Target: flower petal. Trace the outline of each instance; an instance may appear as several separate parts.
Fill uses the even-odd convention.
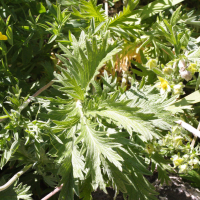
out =
[[[7,36],[5,35],[0,35],[0,40],[7,40]]]
[[[160,94],[162,95],[166,92],[165,91],[162,87],[160,90]]]

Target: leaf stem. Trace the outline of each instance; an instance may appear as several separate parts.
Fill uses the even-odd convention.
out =
[[[37,96],[45,90],[51,86],[54,82],[52,79],[50,82],[41,88],[34,94],[31,96],[36,97]]]
[[[47,200],[48,199],[61,190],[63,186],[63,184],[60,185],[62,186],[57,187],[50,193],[40,200]]]
[[[33,165],[27,165],[29,166],[25,166],[24,169],[15,174],[7,183],[2,186],[0,186],[0,192],[3,191],[13,184],[19,177],[27,171],[29,170],[29,168]]]

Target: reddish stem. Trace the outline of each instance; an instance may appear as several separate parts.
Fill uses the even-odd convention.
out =
[[[54,191],[53,191],[47,195],[43,198],[40,200],[47,200],[48,199],[61,190],[63,186],[63,184],[61,184],[61,186],[55,188]]]

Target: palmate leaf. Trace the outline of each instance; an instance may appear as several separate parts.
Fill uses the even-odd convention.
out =
[[[86,196],[90,197],[90,194],[87,193],[88,190],[92,191],[97,189],[98,186],[106,192],[106,188],[104,177],[102,170],[102,165],[107,159],[108,164],[112,169],[112,173],[115,178],[113,185],[117,184],[120,189],[123,184],[123,179],[122,181],[119,175],[119,171],[123,177],[124,176],[122,172],[122,165],[121,163],[123,160],[114,149],[122,145],[112,141],[112,139],[107,137],[105,132],[98,131],[94,130],[96,124],[91,124],[90,124],[85,117],[81,118],[82,122],[77,127],[81,126],[80,135],[76,138],[76,126],[73,126],[69,131],[65,130],[60,138],[63,144],[54,145],[58,155],[57,163],[61,165],[59,171],[59,173],[62,177],[60,184],[63,184],[59,199],[73,199],[73,190],[76,190],[76,194],[79,196],[78,188],[76,188],[76,180],[80,181],[85,179],[83,171],[90,180],[90,186],[88,186],[87,180],[82,182],[81,191],[81,195],[86,194],[85,199],[87,199]],[[81,152],[79,149],[79,144],[83,144]],[[113,177],[109,177],[111,182],[113,179]],[[125,178],[126,182],[129,181]],[[87,184],[85,187],[84,184]]]
[[[61,181],[63,184],[64,182],[63,187],[59,196],[59,200],[70,200],[74,199],[74,194],[73,190],[74,186],[73,171],[71,160],[72,159],[70,154],[69,152],[69,156],[64,160],[59,172],[59,173],[62,177]]]
[[[127,192],[126,185],[129,185],[130,183],[130,182],[127,178],[124,172],[122,172],[106,159],[103,159],[102,157],[102,163],[104,167],[104,172],[108,177],[111,180],[113,188],[117,191],[119,191],[119,190],[124,193],[126,193]]]
[[[65,47],[59,43],[60,48],[66,53],[61,56],[57,55],[58,58],[65,63],[64,66],[66,66],[68,70],[62,69],[61,75],[56,74],[55,76],[57,77],[59,82],[66,87],[59,87],[59,89],[68,93],[73,97],[82,100],[84,91],[88,88],[89,84],[94,78],[97,74],[99,69],[103,66],[103,64],[112,58],[112,56],[119,52],[121,43],[114,42],[116,43],[110,45],[109,36],[109,32],[106,33],[100,46],[97,45],[97,42],[94,36],[91,44],[87,39],[85,46],[86,50],[85,51],[77,45],[77,41],[74,39],[73,45],[74,53],[75,55],[78,51],[80,59],[79,59],[74,55]]]
[[[101,42],[97,43],[96,38],[92,37],[88,39],[83,31],[78,41],[71,33],[70,38],[72,51],[60,44],[59,45],[64,53],[56,56],[64,63],[60,74],[55,74],[56,78],[54,87],[60,91],[62,98],[46,98],[44,108],[48,111],[45,117],[49,117],[50,132],[52,147],[49,151],[49,155],[56,157],[55,162],[59,169],[57,175],[61,176],[60,184],[63,184],[59,199],[63,199],[74,200],[74,193],[85,200],[92,199],[91,192],[99,188],[105,191],[107,186],[111,186],[117,191],[122,191],[125,195],[130,193],[130,198],[134,199],[133,195],[137,195],[137,199],[155,199],[155,193],[152,186],[143,178],[143,174],[150,175],[144,160],[144,155],[150,157],[145,150],[146,142],[155,138],[160,138],[165,130],[170,130],[170,125],[164,120],[170,116],[168,111],[164,111],[165,107],[171,104],[175,99],[168,99],[167,96],[160,98],[159,91],[152,87],[148,88],[143,87],[143,91],[139,90],[135,85],[129,90],[121,94],[117,87],[117,82],[105,72],[100,85],[94,78],[100,68],[118,52],[120,51],[120,43],[114,43],[109,37],[109,32],[106,32]],[[157,163],[161,172],[159,177],[163,180],[163,164],[159,164],[159,159],[153,162]],[[88,89],[92,83],[96,92]]]
[[[89,174],[91,174],[92,180],[92,184],[94,191],[98,186],[105,191],[105,184],[101,171],[101,167],[100,167],[103,157],[108,159],[110,161],[109,162],[113,163],[115,167],[119,169],[121,171],[122,169],[120,161],[124,160],[112,149],[118,146],[120,145],[118,144],[112,143],[108,138],[104,138],[103,135],[107,134],[103,132],[98,132],[93,129],[91,124],[82,122],[81,128],[81,132],[80,137],[83,138],[83,142],[84,146],[86,149],[86,166],[89,170]]]
[[[84,167],[83,158],[81,158],[80,153],[78,149],[74,144],[76,130],[76,126],[74,126],[68,131],[64,131],[61,139],[63,140],[63,145],[57,144],[56,147],[59,157],[56,162],[61,165],[60,166],[58,174],[62,176],[62,178],[59,184],[63,184],[63,187],[59,196],[59,200],[73,200],[74,198],[74,190],[78,196],[78,192],[79,193],[77,189],[76,182],[75,182],[77,178],[81,180],[82,180],[84,176],[83,175]]]
[[[146,114],[146,115],[140,112],[138,108],[132,108],[128,106],[124,106],[124,102],[116,103],[112,103],[104,101],[100,106],[101,110],[88,110],[87,114],[96,117],[94,116],[99,116],[103,118],[108,118],[112,120],[116,125],[120,127],[121,126],[127,130],[132,137],[133,133],[133,130],[135,133],[139,133],[139,137],[144,141],[152,140],[153,138],[154,137],[159,138],[160,136],[153,131],[152,124],[151,126],[150,120],[154,119],[154,115],[150,113]]]
[[[133,107],[137,107],[141,108],[141,112],[144,113],[154,113],[154,114],[157,119],[152,119],[151,122],[156,126],[160,125],[155,123],[155,122],[160,123],[162,123],[164,126],[160,128],[165,130],[166,125],[168,130],[170,130],[171,125],[175,119],[170,112],[166,111],[167,107],[176,102],[176,100],[178,96],[176,95],[170,98],[169,100],[167,96],[160,97],[160,94],[157,88],[153,87],[145,87],[144,86],[143,91],[138,90],[138,88],[134,86],[132,86],[130,90],[126,91],[126,93],[122,95],[120,99],[129,99],[130,101],[127,106]]]
[[[53,142],[56,151],[54,152],[57,156],[56,163],[60,165],[59,174],[62,178],[60,184],[63,184],[59,199],[66,199],[73,200],[74,196],[74,192],[80,197],[84,199],[92,199],[91,194],[90,193],[99,187],[106,192],[106,181],[117,191],[122,191],[125,195],[128,194],[132,200],[135,194],[140,199],[155,199],[156,194],[153,190],[153,187],[143,178],[143,174],[150,175],[151,173],[147,170],[142,153],[142,147],[131,140],[127,139],[127,134],[118,132],[119,128],[114,128],[114,133],[102,131],[98,128],[98,124],[94,123],[92,116],[99,119],[106,119],[110,118],[117,125],[122,125],[125,129],[129,126],[135,125],[134,122],[140,119],[140,123],[145,125],[155,118],[155,115],[151,113],[139,113],[142,109],[139,107],[132,107],[128,106],[131,102],[133,98],[129,100],[123,100],[119,101],[120,96],[118,91],[111,95],[108,93],[111,97],[99,102],[95,102],[95,98],[90,98],[91,105],[88,108],[88,104],[78,105],[76,102],[77,113],[80,112],[81,118],[77,118],[76,122],[70,123],[71,117],[67,116],[70,113],[66,113],[66,119],[60,122],[53,121],[57,123],[53,130],[61,131],[59,138],[62,142],[62,144],[55,139]],[[159,176],[162,180],[166,178],[161,163],[159,165]],[[147,91],[151,94],[149,98],[155,100],[154,93],[158,93]],[[140,91],[140,99],[144,95],[145,104],[148,98]],[[58,108],[58,110],[65,109],[65,106]],[[154,163],[159,163],[159,160],[154,159]],[[125,117],[125,122],[121,123],[123,117]],[[151,128],[147,127],[149,135],[149,130],[153,132]],[[136,133],[145,134],[139,132],[137,129]],[[134,96],[138,97],[137,92]],[[65,123],[67,126],[64,129]],[[165,104],[168,105],[169,101]]]

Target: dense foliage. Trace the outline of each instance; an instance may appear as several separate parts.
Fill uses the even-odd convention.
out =
[[[55,1],[43,0],[38,1],[30,0],[0,0],[0,92],[0,149],[1,185],[7,183],[15,173],[19,173],[17,178],[6,188],[0,187],[0,198],[12,200],[17,199],[40,199],[57,186],[63,186],[59,194],[53,195],[52,199],[61,199],[72,200],[78,198],[87,200],[92,199],[91,193],[99,188],[105,192],[107,187],[111,187],[116,191],[115,196],[121,191],[126,199],[156,199],[157,193],[154,188],[143,175],[152,175],[154,171],[158,171],[158,179],[163,183],[169,181],[168,173],[176,172],[188,179],[198,172],[200,163],[199,158],[199,144],[195,145],[195,139],[192,134],[175,124],[179,118],[197,128],[198,123],[200,95],[199,91],[200,79],[199,71],[200,63],[200,53],[198,32],[199,26],[198,16],[194,15],[193,11],[188,12],[178,4],[184,0],[157,0],[145,6],[140,5],[138,0],[130,0],[124,1],[123,10],[119,12],[115,9],[117,4],[122,1],[108,1],[110,8],[108,14],[96,0],[59,0]]]

